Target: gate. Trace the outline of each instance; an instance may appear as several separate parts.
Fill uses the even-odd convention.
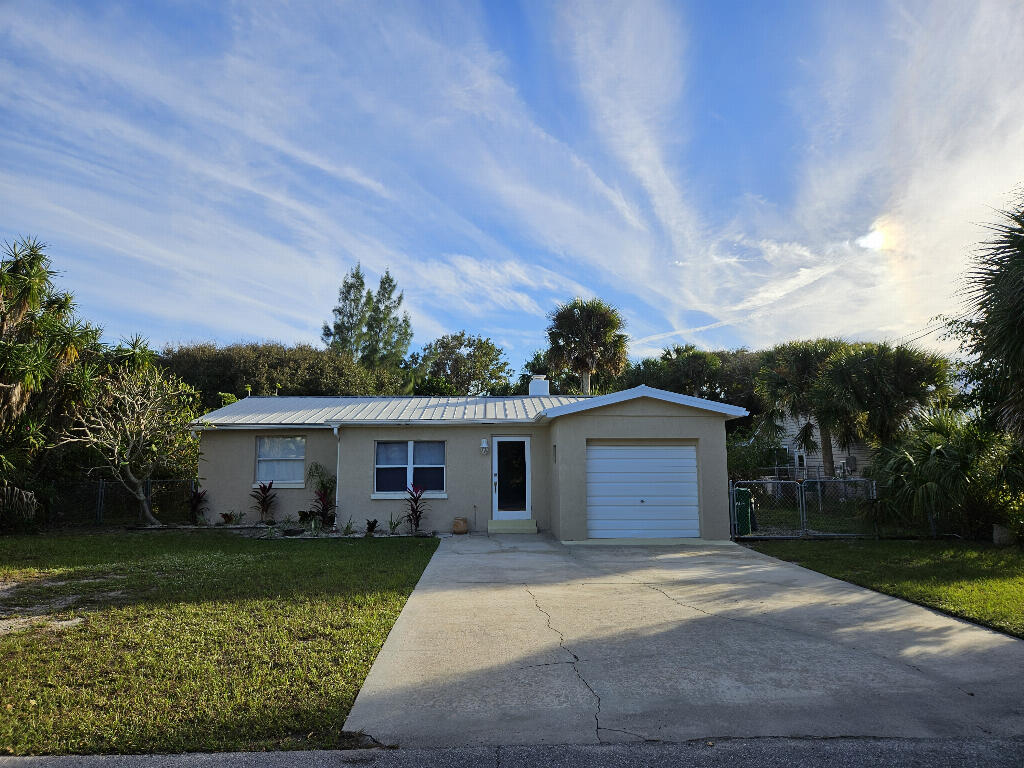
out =
[[[872,535],[873,531],[868,513],[876,499],[874,481],[859,479],[810,479],[802,481],[769,479],[732,482],[730,488],[730,502],[732,533],[734,537],[778,538],[846,536],[861,536]]]

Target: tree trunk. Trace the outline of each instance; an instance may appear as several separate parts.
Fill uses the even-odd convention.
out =
[[[585,395],[591,395],[591,373],[588,371],[581,374],[582,394]]]
[[[139,526],[160,526],[163,524],[153,516],[149,501],[144,492],[143,487],[140,485],[134,489],[134,494],[139,504]]]
[[[835,477],[835,468],[831,434],[829,429],[819,423],[819,434],[822,460],[824,472],[827,477]]]

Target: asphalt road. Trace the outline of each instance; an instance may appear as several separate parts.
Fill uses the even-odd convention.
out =
[[[705,742],[548,746],[483,747],[430,750],[370,750],[297,752],[114,756],[0,757],[0,768],[185,768],[215,766],[219,768],[338,768],[344,766],[364,766],[368,768],[458,768],[481,766],[497,768],[575,768],[582,765],[614,768],[793,768],[798,765],[825,768],[946,768],[1020,768],[1024,763],[1024,739],[951,740],[943,739],[787,739],[765,738]]]

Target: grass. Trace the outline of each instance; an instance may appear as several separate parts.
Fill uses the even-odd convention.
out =
[[[0,753],[125,753],[334,748],[353,744],[341,727],[374,659],[438,543],[433,539],[407,538],[386,539],[256,540],[217,532],[180,533],[0,537],[0,618],[22,617],[35,623],[0,636]]]
[[[902,598],[1024,638],[1024,552],[1019,548],[997,548],[992,545],[973,543],[925,541],[771,541],[753,542],[748,545],[761,552],[849,582]]]

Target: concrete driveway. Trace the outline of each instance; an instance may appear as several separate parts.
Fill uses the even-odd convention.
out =
[[[543,536],[470,537],[444,539],[377,659],[347,721],[346,730],[364,732],[381,743],[413,748],[483,745],[588,744],[644,740],[675,741],[737,737],[848,737],[979,738],[1024,736],[1024,642],[731,545],[655,547],[564,546]]]

